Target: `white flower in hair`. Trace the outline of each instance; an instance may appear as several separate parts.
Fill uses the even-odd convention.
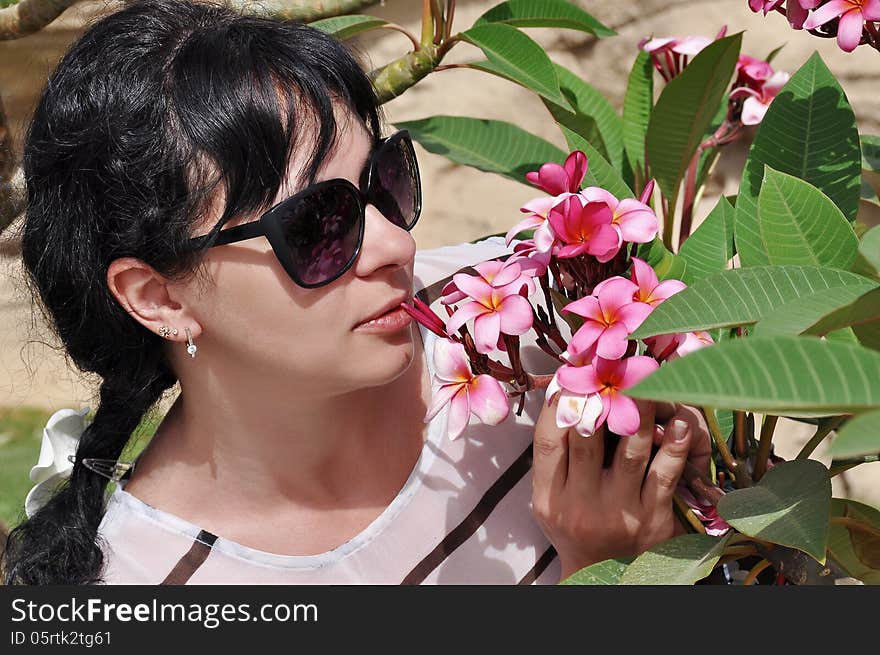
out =
[[[91,410],[88,406],[81,410],[65,409],[59,410],[52,415],[44,428],[39,457],[36,465],[31,468],[29,478],[36,484],[29,492],[25,501],[25,511],[28,517],[33,516],[51,497],[59,485],[70,476],[74,464],[70,460],[76,451],[80,437],[86,426],[84,417]]]

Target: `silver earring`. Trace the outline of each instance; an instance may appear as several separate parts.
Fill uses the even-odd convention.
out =
[[[163,325],[159,329],[159,335],[164,338],[168,338],[170,333],[176,336],[178,333],[178,328],[171,329],[167,326]]]
[[[197,346],[193,343],[191,332],[188,326],[185,330],[188,344],[187,348],[187,352],[190,356],[194,358],[196,354],[197,350]]]

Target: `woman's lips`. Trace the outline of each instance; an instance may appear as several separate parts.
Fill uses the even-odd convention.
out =
[[[358,325],[354,330],[358,331],[385,332],[392,332],[400,330],[410,325],[412,318],[403,308],[397,307],[376,318]]]

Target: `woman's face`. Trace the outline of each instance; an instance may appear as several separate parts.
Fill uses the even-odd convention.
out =
[[[199,348],[199,357],[212,358],[229,375],[242,374],[242,382],[257,377],[306,394],[333,395],[386,384],[402,374],[413,359],[415,326],[411,324],[392,330],[377,331],[358,326],[388,307],[411,297],[415,243],[411,234],[387,220],[372,204],[367,206],[362,248],[355,262],[339,279],[317,289],[305,289],[294,283],[276,258],[265,236],[209,249],[204,263],[214,282],[203,294],[192,297],[193,316],[201,325],[200,335],[193,335]],[[360,118],[336,105],[338,132],[336,146],[320,168],[316,182],[341,177],[357,185],[374,143]],[[305,188],[297,173],[304,169],[311,142],[304,137],[292,156],[287,175],[275,203]],[[197,232],[206,233],[219,215],[223,202],[217,202],[218,213]],[[226,227],[258,219],[256,215],[229,222]]]

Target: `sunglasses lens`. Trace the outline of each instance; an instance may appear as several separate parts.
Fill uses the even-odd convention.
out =
[[[369,192],[370,201],[389,220],[400,227],[408,230],[412,228],[418,218],[421,203],[418,165],[410,142],[403,137],[385,145],[377,155],[374,165]]]
[[[292,203],[288,209],[283,207],[279,217],[294,269],[303,283],[310,285],[317,285],[333,279],[354,260],[358,246],[360,223],[360,207],[355,193],[346,187],[330,185],[306,197]]]

